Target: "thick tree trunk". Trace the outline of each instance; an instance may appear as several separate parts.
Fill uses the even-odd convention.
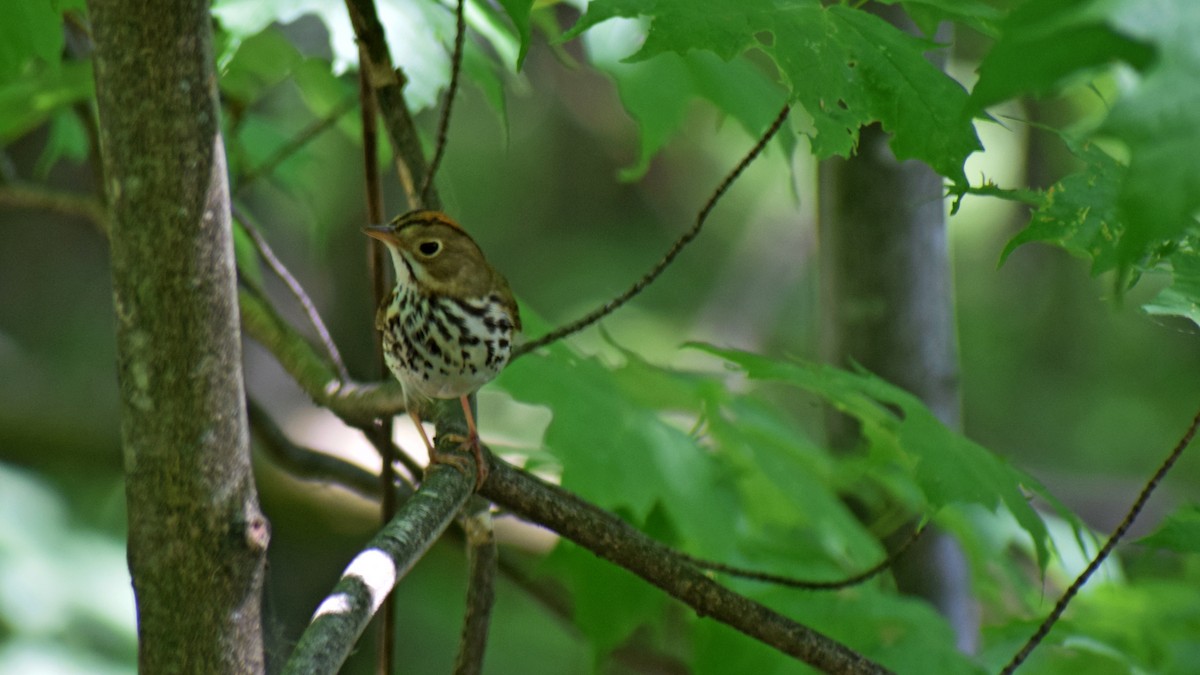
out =
[[[833,159],[821,164],[819,227],[822,310],[822,347],[824,359],[839,366],[853,362],[920,397],[942,422],[953,429],[960,426],[957,343],[953,315],[952,281],[946,237],[942,179],[926,165],[914,161],[898,162],[888,146],[889,137],[876,125],[862,129],[858,151],[851,160]],[[955,541],[937,531],[928,533],[894,568],[901,591],[928,598],[950,621],[956,630],[960,650],[973,653],[978,641],[978,618],[965,561]],[[835,447],[850,445],[858,434],[846,417],[830,414],[829,432]],[[900,13],[892,6],[879,8],[879,13],[894,21]]]
[[[89,4],[96,49],[95,72],[106,188],[111,210],[111,240],[129,532],[128,555],[138,606],[140,672],[262,673],[260,599],[268,530],[259,508],[250,467],[225,160],[219,129],[209,3],[204,0],[178,0],[156,3],[134,0],[92,0]]]

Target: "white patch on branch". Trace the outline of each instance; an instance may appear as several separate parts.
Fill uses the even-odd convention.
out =
[[[312,619],[313,622],[325,615],[341,614],[348,613],[351,609],[350,597],[344,593],[337,593],[327,597],[319,606],[315,612]]]
[[[396,581],[396,568],[395,563],[387,553],[377,548],[372,548],[364,551],[354,558],[344,572],[343,577],[357,577],[366,587],[370,595],[372,615],[376,612],[386,596],[392,589]]]

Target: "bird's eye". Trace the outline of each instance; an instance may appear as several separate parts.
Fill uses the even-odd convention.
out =
[[[436,240],[423,241],[418,246],[418,251],[424,256],[431,257],[439,253],[442,247],[441,242]]]

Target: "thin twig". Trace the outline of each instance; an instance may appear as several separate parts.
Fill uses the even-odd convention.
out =
[[[356,36],[362,48],[360,53],[367,57],[359,64],[373,90],[395,152],[400,179],[412,208],[442,209],[436,186],[431,183],[423,196],[417,188],[424,183],[428,169],[418,134],[404,95],[405,78],[401,70],[394,68],[381,23],[373,0],[345,0]]]
[[[334,107],[327,116],[318,119],[311,123],[290,139],[273,153],[261,164],[245,172],[237,184],[236,191],[240,192],[248,186],[265,175],[273,173],[277,167],[320,135],[337,123],[343,115],[353,109],[356,101],[354,96],[349,96]]]
[[[923,525],[913,531],[902,544],[874,566],[862,572],[839,580],[823,581],[804,580],[790,577],[757,571],[693,557],[683,553],[678,554],[697,567],[745,579],[805,590],[838,590],[857,585],[871,579],[889,568],[914,545],[926,528]]]
[[[1022,648],[1002,670],[1000,675],[1009,675],[1015,671],[1029,655],[1047,636],[1051,629],[1064,612],[1073,598],[1110,554],[1133,523],[1157,486],[1174,465],[1184,450],[1192,441],[1200,425],[1200,412],[1197,412],[1183,436],[1147,483],[1122,521],[1112,533],[1107,541],[1085,569],[1066,590],[1059,599],[1054,608]]]
[[[460,521],[466,534],[469,569],[467,604],[459,646],[453,671],[454,675],[479,675],[482,670],[495,594],[495,581],[498,565],[498,555],[490,504],[487,500],[475,496],[468,504],[466,511]]]
[[[340,379],[333,370],[331,365],[314,350],[309,341],[279,315],[269,301],[245,285],[239,290],[239,309],[244,330],[271,352],[279,363],[313,401],[316,405],[327,408],[350,425],[358,427],[381,415],[395,415],[404,412],[406,404],[400,382],[364,383]]]
[[[358,91],[361,115],[365,200],[368,223],[376,224],[384,222],[383,201],[378,163],[377,111],[374,96],[364,71],[360,69]],[[363,430],[377,450],[381,458],[380,485],[380,516],[382,524],[387,524],[395,515],[398,507],[393,486],[396,480],[396,459],[400,455],[393,441],[394,417],[382,417],[373,420],[371,425]],[[386,300],[389,282],[386,255],[381,242],[363,237],[366,249],[368,274],[373,296],[372,311],[369,317],[370,335],[376,336],[374,325],[375,310]],[[387,593],[380,611],[377,672],[381,675],[389,675],[395,671],[396,602],[394,593]],[[376,371],[385,379],[391,376],[383,359],[381,340],[374,339]],[[360,48],[360,60],[364,53]]]
[[[756,159],[785,121],[791,106],[785,105],[770,126],[747,154],[719,185],[699,212],[693,226],[679,237],[660,261],[626,291],[604,305],[581,318],[552,331],[535,340],[516,346],[512,355],[514,359],[582,330],[621,307],[656,279],[672,262],[676,257],[700,232],[708,216],[719,200],[743,171]]]
[[[20,184],[0,185],[0,205],[48,211],[61,214],[86,218],[92,222],[103,234],[107,235],[109,225],[107,212],[102,202],[90,196],[62,191],[58,191],[36,186]]]
[[[272,271],[288,288],[291,293],[304,310],[306,316],[325,349],[339,376],[344,381],[350,381],[350,375],[335,344],[314,303],[298,281],[274,253],[249,214],[235,203],[231,205],[233,215],[250,237],[260,256]]]
[[[253,398],[247,398],[247,409],[251,432],[268,459],[289,475],[304,480],[333,484],[353,492],[364,499],[373,500],[379,497],[379,481],[374,473],[330,454],[298,445],[288,438],[262,406]],[[400,480],[394,487],[398,499],[407,499],[415,489],[411,484]]]
[[[429,202],[429,191],[443,158],[448,138],[447,134],[460,75],[465,37],[465,25],[464,10],[465,0],[458,0],[456,8],[456,31],[455,42],[451,65],[451,75],[445,96],[438,127],[436,141],[436,148],[427,173],[419,191],[424,201]]]

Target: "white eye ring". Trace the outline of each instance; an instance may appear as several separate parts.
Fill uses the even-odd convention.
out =
[[[441,252],[442,248],[442,243],[437,240],[428,240],[420,243],[417,247],[418,252],[424,257],[431,258]]]

